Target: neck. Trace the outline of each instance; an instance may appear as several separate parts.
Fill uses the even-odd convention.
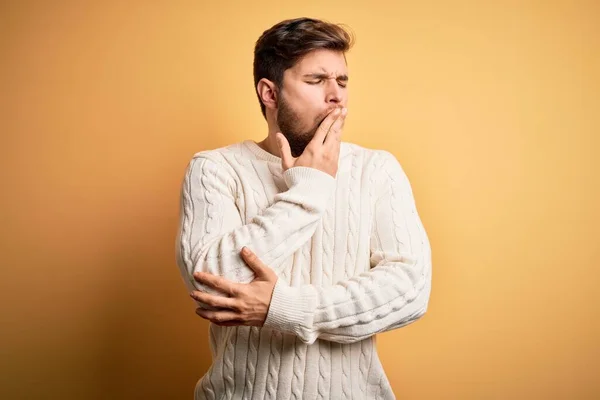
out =
[[[281,157],[281,152],[277,143],[275,134],[279,131],[277,126],[272,126],[270,123],[267,137],[260,142],[256,143],[264,150],[277,157]]]

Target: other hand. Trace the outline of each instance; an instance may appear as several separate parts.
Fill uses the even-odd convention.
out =
[[[246,264],[255,272],[255,279],[247,284],[235,283],[224,278],[207,273],[200,272],[194,273],[194,279],[231,297],[226,297],[210,294],[199,291],[191,291],[190,296],[200,302],[218,309],[213,311],[200,308],[196,308],[196,313],[203,318],[221,326],[235,326],[239,325],[262,326],[266,319],[273,291],[278,278],[274,271],[266,265],[248,248],[244,247],[240,253]]]

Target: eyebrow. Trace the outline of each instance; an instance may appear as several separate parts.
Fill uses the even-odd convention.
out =
[[[311,73],[303,75],[304,78],[321,79],[329,79],[329,74],[323,73]],[[343,75],[339,75],[336,79],[336,80],[348,82],[348,76],[344,74]]]

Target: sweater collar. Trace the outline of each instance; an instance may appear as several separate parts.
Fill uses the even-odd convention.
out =
[[[258,159],[276,163],[281,163],[281,158],[274,155],[268,152],[259,146],[255,141],[251,140],[245,140],[243,143],[256,157]]]
[[[281,158],[270,153],[265,150],[258,145],[255,141],[251,140],[246,140],[242,143],[258,158],[256,159],[264,160],[268,162],[281,163]],[[349,153],[350,151],[348,144],[342,141],[340,151],[340,159]]]

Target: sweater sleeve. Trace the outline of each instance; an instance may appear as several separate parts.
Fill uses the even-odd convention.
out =
[[[255,276],[240,256],[241,247],[247,246],[263,261],[277,273],[286,264],[282,262],[311,237],[333,191],[335,178],[316,169],[305,167],[293,167],[284,172],[284,180],[289,190],[277,194],[272,205],[244,225],[236,201],[239,189],[228,166],[204,153],[199,153],[188,164],[181,190],[180,219],[176,250],[178,266],[189,290],[200,290],[218,295],[222,294],[195,281],[193,272],[201,271],[224,277],[229,280],[248,284]]]
[[[312,343],[318,338],[341,343],[356,342],[375,334],[410,324],[421,317],[427,309],[431,287],[431,252],[428,238],[418,214],[409,180],[395,157],[390,152],[383,152],[386,160],[381,172],[387,177],[383,181],[384,187],[376,203],[370,243],[370,270],[329,287],[320,287],[308,284],[292,288],[279,280],[275,287],[265,325],[298,336],[303,342]]]

